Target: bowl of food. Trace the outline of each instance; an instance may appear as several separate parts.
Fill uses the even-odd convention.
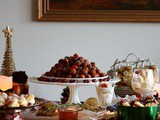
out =
[[[117,111],[117,119],[120,120],[157,120],[158,115],[159,107],[158,103],[152,98],[150,97],[148,97],[143,100],[139,100],[139,101],[137,100],[129,102],[126,100],[122,99],[121,103],[122,104],[118,106]]]

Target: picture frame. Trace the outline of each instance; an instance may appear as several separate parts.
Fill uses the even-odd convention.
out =
[[[135,6],[134,9],[129,9],[133,7],[127,7],[123,10],[124,9],[119,9],[118,6],[115,6],[116,9],[106,9],[108,10],[102,9],[99,5],[99,9],[88,9],[92,6],[87,7],[84,9],[76,9],[76,7],[75,6],[73,10],[71,7],[72,7],[71,3],[73,4],[75,0],[65,0],[67,1],[63,0],[37,0],[37,20],[40,21],[49,21],[66,22],[64,21],[71,22],[160,22],[160,7],[159,3],[158,5],[159,6],[154,8],[154,6],[150,7],[147,2],[147,6],[142,9],[139,7],[137,10]],[[131,6],[132,5],[132,1],[134,0],[123,0],[124,1],[130,1]],[[80,6],[83,6],[80,4],[76,4],[77,8]],[[70,8],[64,7],[64,5],[67,6],[65,5],[71,6]],[[141,3],[145,3],[145,1],[146,0],[138,0],[140,1],[144,1],[144,2]],[[64,1],[63,2],[62,5],[60,1]],[[94,1],[99,1],[97,0],[91,0]],[[159,0],[155,0],[156,1],[160,2],[159,1]],[[122,0],[118,0],[121,1],[123,1]],[[154,0],[150,0],[153,1],[155,1]],[[104,1],[106,0],[101,0]],[[148,7],[149,9],[146,8]]]

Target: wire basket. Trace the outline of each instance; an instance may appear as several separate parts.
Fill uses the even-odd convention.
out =
[[[115,94],[121,97],[125,97],[127,95],[133,95],[137,93],[132,89],[131,84],[131,82],[133,78],[133,73],[138,69],[151,69],[153,70],[155,83],[157,83],[159,80],[159,70],[153,63],[150,58],[146,59],[142,59],[137,56],[137,55],[133,53],[129,53],[131,54],[128,54],[126,58],[124,60],[120,60],[116,59],[114,63],[111,67],[111,70],[109,71],[112,71],[112,77],[117,77],[121,79],[121,81],[116,84],[117,86],[115,88]]]

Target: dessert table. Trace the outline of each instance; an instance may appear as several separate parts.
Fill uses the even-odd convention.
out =
[[[64,59],[60,59],[57,64],[51,67],[51,69],[43,74],[38,78],[29,78],[28,82],[39,84],[51,85],[64,86],[68,86],[69,90],[69,97],[66,105],[60,104],[56,102],[47,101],[43,99],[39,101],[34,95],[30,95],[25,93],[22,94],[20,87],[15,88],[17,93],[7,93],[1,92],[0,101],[1,108],[0,115],[0,119],[7,120],[60,120],[58,119],[65,120],[73,119],[80,120],[131,120],[140,119],[144,120],[148,119],[153,120],[160,120],[160,108],[158,99],[159,85],[158,85],[153,89],[156,80],[157,82],[159,77],[158,68],[154,65],[153,65],[150,59],[143,60],[137,57],[137,61],[128,61],[128,56],[133,54],[129,54],[125,60],[116,60],[109,73],[107,71],[107,74],[100,71],[96,66],[94,62],[89,63],[87,59],[81,57],[77,54],[73,54],[75,55],[68,57],[67,55]],[[78,94],[78,88],[81,86],[91,86],[91,85],[96,87],[98,98],[89,98],[82,104],[79,99]],[[142,63],[140,62],[144,63],[138,67],[138,63]],[[144,64],[149,62],[151,64]],[[28,94],[28,86],[27,88],[27,92]],[[135,92],[137,93],[135,96]]]
[[[45,116],[36,116],[34,112],[29,112],[31,113],[25,112],[24,111],[22,115],[24,119],[25,120],[59,120],[58,116],[51,117]],[[98,120],[95,118],[96,114],[92,114],[92,115],[88,113],[88,116],[85,112],[84,114],[84,111],[80,112],[79,113],[79,120]],[[116,120],[115,116],[114,118],[115,114],[110,114],[112,115],[108,115],[108,119],[105,120]],[[160,120],[160,113],[157,119],[158,120]],[[103,120],[104,120],[104,118],[100,119]]]

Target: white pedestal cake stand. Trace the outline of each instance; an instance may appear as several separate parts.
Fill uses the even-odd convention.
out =
[[[53,77],[41,76],[48,79],[56,79],[54,80],[64,79],[69,81],[70,80],[78,80],[78,83],[70,83],[66,82],[68,83],[56,82],[51,82],[43,81],[39,81],[35,78],[31,78],[30,77],[29,82],[41,84],[52,85],[66,86],[70,87],[69,88],[70,93],[69,98],[67,102],[69,104],[75,103],[76,104],[81,104],[81,103],[78,96],[78,88],[81,86],[97,86],[95,85],[99,83],[98,81],[101,79],[106,79],[107,77],[108,76],[96,78],[61,78]],[[83,83],[84,80],[88,80],[93,81],[91,80],[95,80],[98,82],[95,82]],[[110,81],[112,85],[113,84],[114,84],[118,81],[116,80],[112,80]]]

